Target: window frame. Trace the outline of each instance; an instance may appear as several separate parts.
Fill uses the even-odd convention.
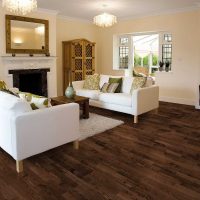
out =
[[[171,49],[171,62],[170,69],[172,68],[173,60],[173,34],[169,32],[165,31],[159,31],[155,32],[150,32],[134,33],[130,34],[114,35],[113,40],[113,70],[132,70],[132,69],[134,66],[134,54],[133,41],[132,37],[134,36],[151,35],[158,34],[159,36],[159,45],[158,49],[159,55],[158,54],[159,61],[164,61],[163,60],[163,45],[172,45]],[[128,64],[128,68],[120,68],[120,39],[127,37],[129,40],[127,45],[126,45],[129,49]],[[164,38],[165,35],[171,35],[171,41],[166,41]],[[159,68],[159,62],[157,67]],[[153,66],[154,68],[157,66]]]

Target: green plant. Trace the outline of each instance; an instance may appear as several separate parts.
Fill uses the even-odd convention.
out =
[[[142,58],[138,55],[135,53],[134,58],[134,66],[140,66],[141,64],[141,62]]]

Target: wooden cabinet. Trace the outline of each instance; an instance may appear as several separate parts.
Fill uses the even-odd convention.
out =
[[[63,44],[63,73],[64,77],[63,86],[64,91],[69,84],[69,74],[71,70],[71,73],[72,81],[77,81],[84,80],[86,75],[90,75],[94,74],[95,70],[95,43],[89,41],[85,39],[79,39],[75,40],[69,41],[64,41]]]

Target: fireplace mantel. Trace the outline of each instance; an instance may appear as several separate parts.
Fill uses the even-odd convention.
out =
[[[16,57],[10,56],[2,56],[0,57],[4,60],[15,61],[32,60],[53,60],[58,58],[54,56],[45,57],[47,56],[32,56],[34,57],[26,56],[14,56]]]
[[[48,82],[48,93],[49,97],[52,97],[57,96],[57,78],[56,61],[57,57],[51,56],[48,57],[44,56],[34,56],[32,57],[28,56],[24,56],[20,55],[22,56],[14,56],[16,57],[10,56],[1,56],[2,59],[3,73],[2,79],[6,82],[9,87],[13,87],[13,75],[9,73],[9,71],[14,70],[29,70],[36,69],[34,70],[45,69],[50,69],[50,73],[49,71],[47,76]]]

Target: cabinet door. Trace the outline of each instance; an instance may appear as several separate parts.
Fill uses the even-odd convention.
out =
[[[78,81],[83,80],[84,76],[84,67],[83,62],[84,64],[83,57],[83,42],[77,42],[72,44],[72,81]]]
[[[90,75],[94,74],[95,68],[95,45],[93,43],[85,42],[84,47],[84,55],[85,53],[84,62],[84,79],[86,75]]]

